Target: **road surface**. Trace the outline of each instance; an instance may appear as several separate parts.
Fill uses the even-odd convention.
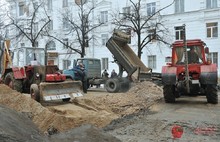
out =
[[[205,96],[200,96],[198,97],[189,97],[179,98],[175,104],[169,104],[165,103],[163,99],[149,108],[148,110],[143,110],[139,113],[135,115],[131,115],[126,117],[119,120],[114,121],[104,129],[107,133],[111,134],[119,139],[124,142],[155,142],[159,141],[170,142],[176,141],[181,142],[220,142],[220,104],[215,105],[211,104],[207,104]],[[181,138],[174,139],[171,130],[175,126],[179,126],[184,129]]]

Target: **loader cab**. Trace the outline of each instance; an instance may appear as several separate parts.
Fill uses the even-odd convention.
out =
[[[45,53],[44,48],[37,48],[27,47],[23,47],[21,48],[17,48],[13,50],[14,55],[13,56],[13,65],[16,66],[23,67],[21,66],[32,65],[44,65],[45,63]],[[34,61],[34,52],[37,60],[38,61]]]

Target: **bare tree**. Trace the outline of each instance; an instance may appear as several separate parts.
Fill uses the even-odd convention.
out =
[[[40,35],[43,35],[43,33],[47,26],[50,22],[51,20],[49,16],[48,16],[44,7],[44,3],[42,2],[39,4],[33,0],[32,2],[31,0],[31,5],[26,6],[26,10],[25,12],[27,13],[26,18],[20,18],[18,19],[14,17],[9,16],[9,17],[11,21],[11,25],[15,27],[16,30],[17,28],[19,32],[17,32],[16,37],[17,38],[23,39],[25,38],[29,41],[30,41],[33,48],[36,48]],[[34,53],[34,60],[36,60],[36,56]],[[34,10],[29,10],[32,9]]]
[[[129,0],[131,4],[131,7],[127,7],[125,8],[123,13],[119,13],[121,18],[115,18],[114,24],[118,26],[118,28],[122,29],[126,29],[129,34],[132,30],[137,36],[138,53],[137,54],[140,59],[141,57],[143,47],[144,49],[148,43],[152,42],[152,40],[156,40],[162,42],[166,44],[168,44],[163,38],[162,34],[166,34],[167,29],[164,26],[161,20],[160,12],[173,4],[175,0],[171,3],[165,7],[162,8],[152,13],[147,14],[149,15],[144,15],[141,13],[145,13],[147,12],[142,12],[142,7],[141,0],[137,0],[139,1],[136,3],[132,0]],[[148,34],[142,34],[147,31]]]
[[[2,39],[3,40],[7,35],[7,27],[6,29],[7,21],[7,12],[6,14],[7,10],[7,4],[3,1],[1,1],[0,4],[0,10],[1,8],[0,15],[0,43]]]
[[[70,10],[66,10],[66,11],[62,13],[62,22],[66,24],[66,29],[67,27],[68,31],[65,36],[75,34],[75,36],[71,36],[72,39],[73,40],[67,43],[66,43],[61,39],[56,36],[49,34],[47,35],[57,40],[61,43],[67,48],[72,50],[79,54],[80,54],[81,58],[85,56],[85,48],[89,47],[89,42],[93,37],[91,36],[92,31],[103,24],[104,23],[97,23],[95,24],[91,21],[95,19],[92,18],[92,12],[94,12],[95,7],[93,2],[91,2],[83,0],[76,0],[77,7],[75,11]],[[78,11],[78,13],[74,12],[77,11]]]

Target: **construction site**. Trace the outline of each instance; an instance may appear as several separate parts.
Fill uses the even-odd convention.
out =
[[[119,75],[113,78],[95,78],[93,72],[101,74],[99,71],[89,70],[91,63],[99,62],[95,59],[79,59],[79,61],[73,69],[61,71],[54,65],[42,65],[46,62],[38,59],[44,50],[28,48],[24,49],[24,53],[33,53],[33,61],[26,58],[26,62],[24,66],[15,66],[9,48],[10,42],[6,41],[2,47],[1,58],[1,66],[0,102],[1,106],[0,139],[3,141],[49,141],[58,142],[62,141],[87,142],[117,142],[122,141],[126,142],[164,141],[219,141],[220,137],[220,127],[219,120],[220,110],[218,105],[219,89],[216,64],[211,63],[205,58],[208,50],[203,41],[199,40],[190,40],[178,41],[172,44],[172,61],[163,67],[161,73],[155,73],[142,62],[128,45],[130,37],[121,31],[116,31],[108,41],[106,45],[110,52],[114,55],[115,61],[119,66]],[[198,61],[191,61],[188,57],[192,46],[198,56]],[[19,52],[13,51],[14,57],[19,56]],[[122,75],[125,70],[127,74],[126,78]],[[84,72],[85,67],[88,73]]]

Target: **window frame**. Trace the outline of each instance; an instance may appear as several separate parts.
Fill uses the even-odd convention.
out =
[[[176,0],[175,3],[175,13],[182,13],[186,11],[184,10],[185,8],[185,1],[183,0]]]
[[[52,11],[53,7],[53,3],[52,0],[47,0],[47,9],[50,11]]]
[[[152,3],[147,3],[147,16],[151,16],[156,13],[156,2],[150,2]]]
[[[103,23],[107,23],[108,21],[108,11],[101,11],[100,14],[100,22]]]
[[[154,29],[148,29],[149,41],[152,42],[156,41],[157,40],[156,29],[157,28],[152,28]]]
[[[108,40],[108,34],[101,34],[101,41],[102,39],[101,43],[102,45],[106,45],[106,44]]]
[[[216,0],[206,0],[206,9],[211,9],[219,7],[218,6],[218,1]]]
[[[218,22],[208,22],[210,23],[206,23],[206,37],[209,38],[218,38]]]
[[[175,28],[174,26],[175,32],[175,40],[183,40],[184,38],[184,36],[185,34],[182,26],[176,26]],[[177,36],[177,32],[178,34],[178,39]]]
[[[25,2],[19,2],[18,4],[19,16],[23,16],[25,12],[24,10],[25,6]]]
[[[106,69],[107,71],[109,69],[109,65],[108,61],[109,63],[109,58],[105,57],[106,58],[101,58],[102,64],[102,70]]]
[[[156,63],[157,65],[156,60],[156,55],[150,55],[146,56],[148,57],[148,67],[150,67],[152,69],[156,69]]]
[[[129,6],[125,7],[124,8],[123,6],[122,11],[123,18],[126,18],[129,14],[130,16],[131,11],[131,7]]]
[[[67,48],[69,44],[69,39],[68,38],[64,38],[63,41],[64,45],[63,43],[63,48]]]
[[[218,68],[218,52],[211,52],[208,54],[208,58],[211,59],[211,62],[217,65]]]
[[[62,2],[62,6],[63,8],[68,7],[68,0],[63,0]]]
[[[66,59],[64,59],[63,62],[63,70],[68,69],[68,68],[71,64],[71,61]]]

